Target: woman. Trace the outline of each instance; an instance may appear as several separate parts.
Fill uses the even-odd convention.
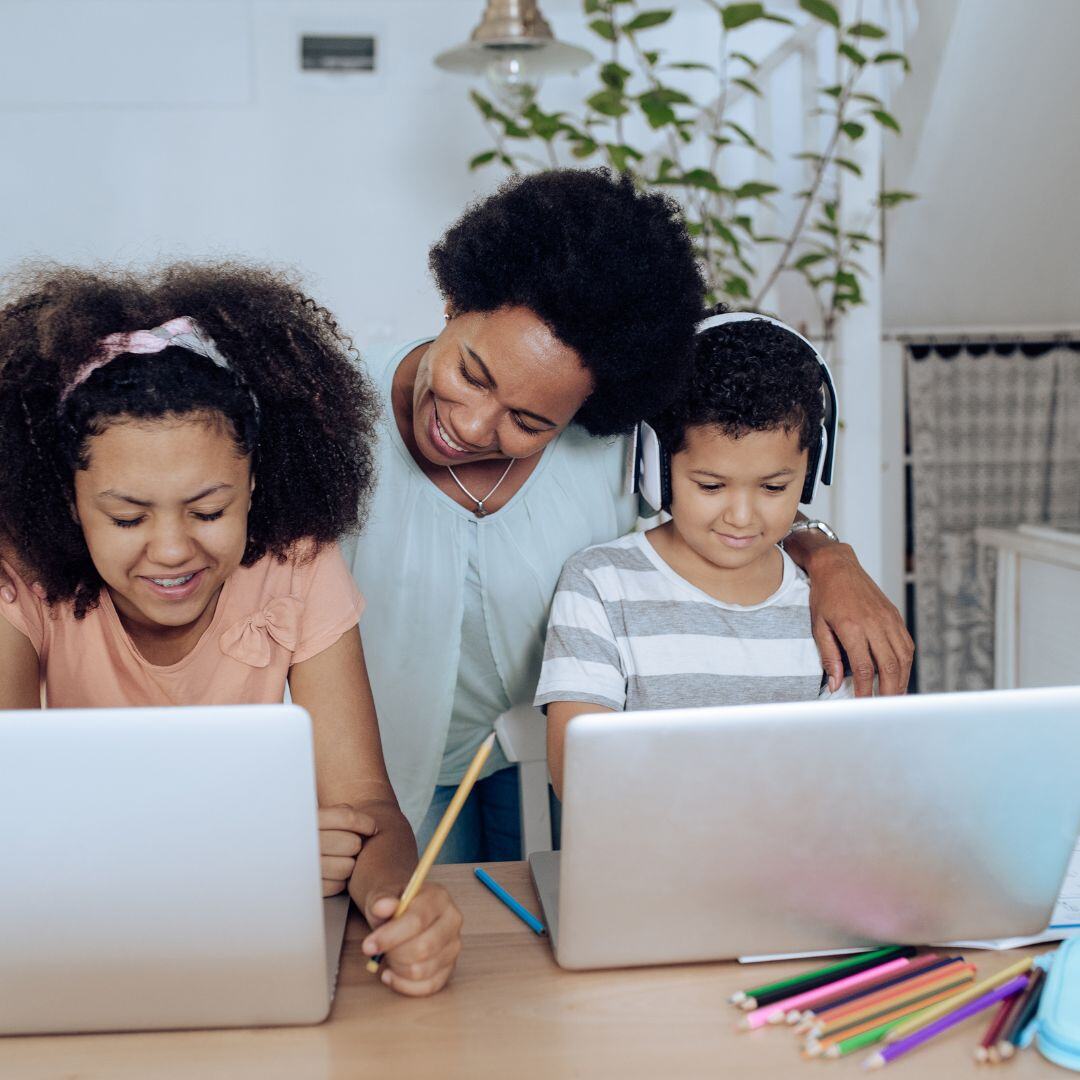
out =
[[[691,244],[674,202],[602,171],[564,170],[509,181],[499,192],[469,209],[431,251],[430,266],[446,303],[445,326],[437,337],[410,342],[371,368],[388,408],[378,450],[380,481],[367,526],[351,555],[353,574],[369,602],[365,644],[389,771],[403,809],[425,843],[477,746],[502,711],[532,700],[539,674],[548,606],[564,560],[576,550],[626,533],[638,514],[626,482],[627,441],[618,437],[669,402],[689,367],[695,324],[703,312],[703,287]],[[831,680],[843,676],[838,637],[852,662],[858,690],[868,693],[876,667],[886,694],[905,690],[913,649],[899,614],[861,569],[850,547],[813,537],[791,543],[790,551],[811,577],[815,635]],[[448,861],[519,858],[516,770],[496,751],[442,855]]]

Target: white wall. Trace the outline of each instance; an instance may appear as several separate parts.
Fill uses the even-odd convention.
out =
[[[1075,192],[1080,171],[1080,127],[1074,114],[1080,90],[1076,51],[1080,36],[1080,4],[1069,0],[924,0],[920,5],[920,25],[910,50],[916,70],[897,95],[896,111],[905,129],[905,139],[890,143],[885,165],[888,186],[920,192],[920,200],[898,209],[889,221],[885,281],[885,324],[892,329],[935,327],[1074,327],[1080,324],[1080,216],[1075,209]]]
[[[340,316],[362,347],[426,333],[439,322],[440,306],[426,271],[426,248],[474,195],[495,185],[497,174],[469,175],[466,160],[488,142],[467,96],[468,82],[433,68],[435,53],[466,38],[482,7],[473,0],[0,0],[0,268],[32,256],[87,263],[104,260],[136,263],[180,257],[240,256],[297,266],[316,295]],[[299,35],[303,32],[371,32],[378,36],[378,73],[331,76],[299,72]],[[560,0],[550,14],[577,10],[577,4]]]

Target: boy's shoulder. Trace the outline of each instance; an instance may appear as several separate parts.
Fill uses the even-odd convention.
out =
[[[615,540],[602,542],[585,548],[570,557],[564,565],[564,574],[569,572],[589,574],[610,568],[629,571],[650,571],[656,569],[642,549],[644,533],[630,532]]]

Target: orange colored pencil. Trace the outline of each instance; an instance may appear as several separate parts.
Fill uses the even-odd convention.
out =
[[[953,978],[961,971],[974,971],[974,965],[959,959],[953,963],[915,977],[893,987],[886,988],[873,994],[843,1006],[817,1014],[815,1018],[815,1025],[828,1024],[865,1010],[889,999],[908,995],[928,985]]]
[[[833,1045],[878,1026],[921,1012],[930,1006],[947,1001],[958,994],[961,988],[971,981],[971,975],[965,980],[940,991],[925,999],[912,1001],[897,1006],[894,1011],[872,1019],[865,1020],[849,1028],[832,1032],[810,1040],[820,1048],[819,1052],[823,1052]]]
[[[884,1015],[902,1006],[912,1003],[918,1003],[922,1006],[928,1005],[927,998],[936,997],[943,992],[954,993],[973,980],[975,972],[974,965],[966,965],[966,970],[955,972],[949,977],[926,984],[908,993],[884,1000],[857,1013],[841,1017],[829,1024],[816,1025],[810,1032],[817,1037],[829,1036],[839,1031],[849,1031],[850,1028],[871,1020],[878,1023],[885,1022]]]

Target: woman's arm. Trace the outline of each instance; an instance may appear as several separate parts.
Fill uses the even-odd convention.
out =
[[[383,981],[402,993],[418,996],[433,993],[446,984],[459,951],[461,917],[442,887],[426,884],[401,920],[387,923],[417,861],[414,835],[398,805],[384,765],[377,721],[359,631],[353,628],[323,652],[292,667],[289,680],[292,700],[307,710],[312,718],[319,805],[343,815],[324,828],[324,855],[326,828],[349,832],[349,811],[370,817],[371,823],[361,822],[360,832],[373,834],[363,840],[348,890],[374,930],[363,943],[366,954],[387,953]],[[328,820],[322,811],[321,824]]]
[[[0,710],[40,708],[39,662],[37,654],[30,640],[6,619],[0,615]]]
[[[863,569],[850,545],[829,540],[817,532],[807,530],[788,537],[783,545],[793,559],[808,575],[811,587],[810,604],[813,632],[831,688],[838,689],[845,675],[840,646],[848,656],[857,696],[871,695],[875,673],[879,678],[879,691],[885,695],[906,693],[914,655],[914,645],[900,613]]]

